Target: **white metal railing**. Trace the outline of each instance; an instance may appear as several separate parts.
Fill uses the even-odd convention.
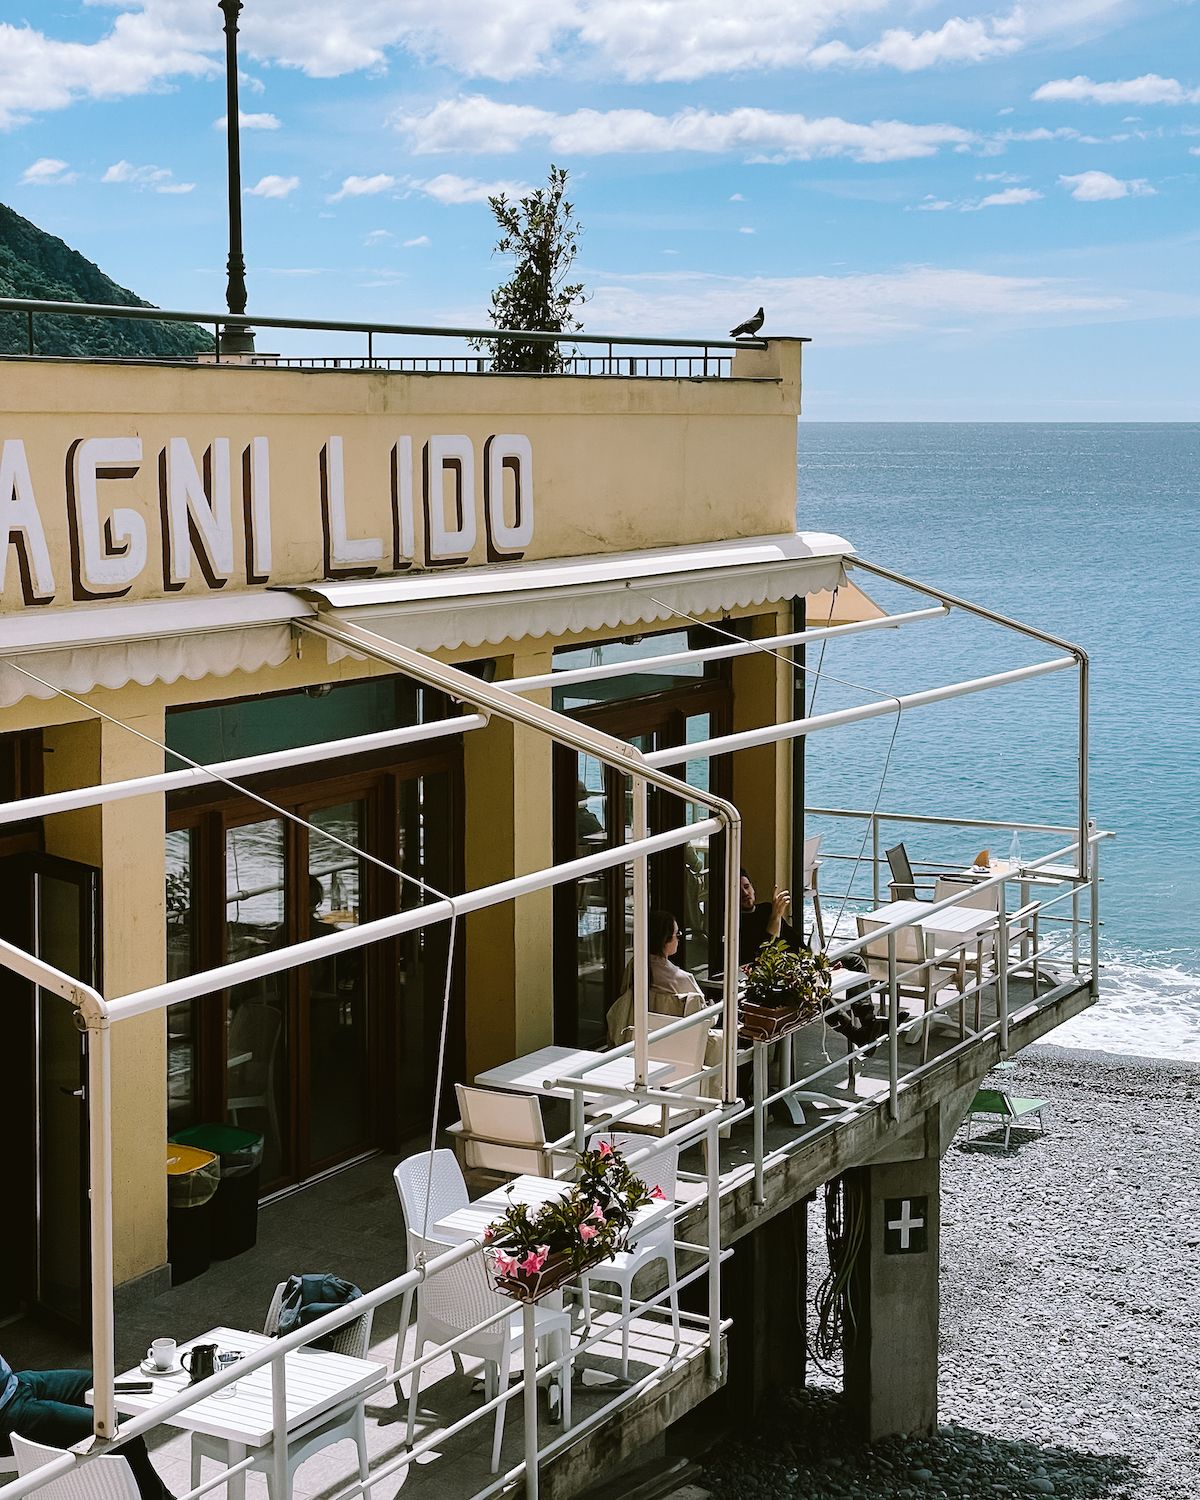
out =
[[[661,1216],[676,1225],[703,1205],[706,1227],[702,1241],[684,1238],[675,1229],[675,1248],[695,1262],[676,1279],[676,1292],[708,1277],[708,1305],[704,1315],[680,1311],[681,1324],[698,1333],[698,1341],[675,1346],[671,1358],[552,1440],[541,1442],[537,1430],[537,1389],[544,1380],[567,1380],[572,1362],[646,1317],[665,1318],[669,1287],[631,1303],[628,1314],[615,1310],[592,1332],[540,1364],[531,1308],[525,1308],[523,1335],[524,1382],[474,1406],[466,1416],[415,1441],[412,1447],[370,1467],[367,1480],[355,1478],[336,1490],[332,1500],[345,1500],[404,1472],[428,1452],[478,1424],[492,1421],[498,1409],[519,1398],[524,1406],[524,1453],[521,1463],[478,1493],[488,1496],[524,1474],[526,1495],[537,1497],[539,1465],[638,1396],[646,1385],[704,1352],[710,1377],[718,1381],[721,1371],[720,1265],[730,1252],[721,1250],[717,1135],[723,1116],[718,1102],[712,1111],[661,1138],[647,1135],[646,1147],[626,1153],[626,1161],[635,1169],[666,1145],[682,1150],[704,1138],[708,1145],[708,1167],[703,1195],[678,1202]],[[178,1392],[141,1414],[122,1421],[109,1440],[89,1440],[27,1475],[0,1487],[0,1500],[18,1500],[134,1437],[151,1432],[206,1398],[263,1367],[270,1366],[273,1420],[272,1453],[274,1494],[286,1497],[288,1440],[286,1356],[387,1303],[400,1299],[457,1263],[481,1252],[482,1240],[472,1239],[453,1247],[315,1321],[244,1356],[238,1363]],[[513,1315],[507,1309],[408,1360],[400,1338],[396,1364],[358,1400],[413,1377],[501,1318]],[[180,1495],[178,1500],[196,1500],[255,1462],[252,1455]],[[615,1300],[593,1290],[591,1299],[602,1304]],[[611,1128],[608,1120],[595,1129]]]

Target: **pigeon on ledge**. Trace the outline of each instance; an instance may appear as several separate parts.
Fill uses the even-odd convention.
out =
[[[756,335],[762,327],[765,320],[763,307],[760,306],[756,313],[744,322],[738,325],[730,331],[730,337],[735,338],[745,335],[752,336]]]

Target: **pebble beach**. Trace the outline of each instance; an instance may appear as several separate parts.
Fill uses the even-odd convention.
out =
[[[1003,1150],[1000,1136],[959,1134],[942,1164],[940,1427],[933,1439],[892,1439],[869,1448],[855,1446],[845,1427],[838,1370],[809,1370],[809,1385],[780,1391],[753,1432],[727,1437],[705,1457],[701,1485],[720,1500],[793,1495],[808,1500],[906,1500],[910,1497],[1072,1496],[1077,1500],[1195,1500],[1200,1483],[1200,1064],[1040,1046],[1026,1051],[1003,1081],[1013,1092],[1050,1101],[1046,1135],[1014,1131],[1011,1150]],[[810,1208],[810,1290],[822,1273],[823,1208]]]

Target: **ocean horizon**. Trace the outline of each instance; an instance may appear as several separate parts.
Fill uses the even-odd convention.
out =
[[[1200,904],[1192,868],[1200,858],[1200,804],[1192,793],[1192,757],[1200,736],[1200,661],[1189,624],[1200,602],[1200,423],[812,422],[801,418],[798,439],[797,526],[844,535],[860,556],[1084,647],[1091,666],[1089,804],[1097,825],[1116,834],[1101,847],[1102,999],[1096,1007],[1052,1034],[1056,1044],[1145,1056],[1200,1059]],[[919,815],[1073,824],[1076,792],[1075,673],[1064,673],[910,712],[810,737],[805,756],[810,805],[894,811]],[[857,703],[867,694],[910,691],[1045,659],[1053,650],[956,612],[944,621],[846,639],[808,657],[820,674],[810,689],[822,711]],[[1008,837],[970,830],[927,830],[915,825],[897,828],[915,859],[969,859],[989,842],[1007,854]],[[914,595],[858,573],[857,581],[888,610],[920,607]],[[861,824],[822,819],[827,847],[854,852]],[[1051,835],[1021,835],[1026,857],[1058,848]],[[837,913],[838,876],[823,872],[822,905]],[[853,888],[864,890],[867,872],[859,869]]]

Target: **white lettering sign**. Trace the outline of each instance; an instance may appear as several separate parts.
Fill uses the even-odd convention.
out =
[[[76,600],[124,596],[145,568],[147,553],[147,528],[141,513],[127,507],[114,507],[109,516],[101,523],[98,484],[99,480],[126,480],[137,476],[142,460],[142,442],[137,436],[79,439],[70,448],[67,463],[68,517],[70,529]]]
[[[0,444],[0,597],[4,593],[9,550],[15,548],[24,600],[26,604],[50,602],[54,597],[55,585],[49,551],[36,500],[23,441],[13,438]]]
[[[314,454],[313,485],[298,485],[292,464],[283,515],[273,515],[269,438],[254,436],[240,450],[241,539],[237,534],[235,450],[228,436],[215,436],[200,455],[183,436],[156,440],[159,503],[139,494],[137,509],[109,486],[138,478],[143,464],[143,439],[136,435],[75,438],[65,455],[65,515],[74,601],[122,598],[141,581],[143,594],[157,592],[157,579],[144,579],[152,544],[161,557],[161,588],[168,592],[224,588],[243,568],[246,585],[379,574],[419,566],[444,567],[473,560],[483,540],[488,561],[516,560],[532,545],[535,519],[532,446],[526,435],[489,435],[477,457],[475,443],[465,434],[433,434],[423,441],[418,457],[412,435],[397,435],[381,472],[352,466],[353,494],[348,498],[343,438],[332,433]],[[53,604],[63,569],[52,549],[62,526],[47,528],[45,478],[39,475],[40,503],[25,442],[16,437],[0,440],[0,608],[13,606],[15,572],[24,604]],[[322,523],[322,571],[302,560],[312,556],[313,523],[305,509]],[[281,532],[288,578],[273,580],[273,548]]]

